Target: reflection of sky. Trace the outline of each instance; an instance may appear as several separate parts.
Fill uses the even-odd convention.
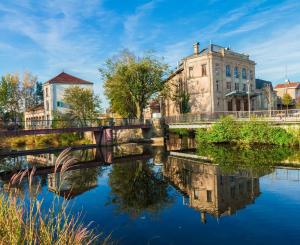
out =
[[[291,180],[284,180],[285,176],[285,170],[278,170],[276,179],[274,173],[260,178],[260,187],[261,195],[255,199],[255,203],[249,205],[244,208],[239,210],[233,216],[223,216],[218,220],[208,214],[206,224],[201,224],[200,212],[184,204],[182,194],[177,191],[170,185],[168,189],[168,194],[174,198],[174,203],[159,210],[159,212],[152,214],[144,212],[134,219],[125,213],[121,214],[117,212],[117,207],[108,203],[111,190],[109,184],[109,176],[112,166],[106,166],[98,177],[98,184],[96,188],[87,191],[77,196],[69,202],[69,208],[73,213],[82,212],[84,220],[88,223],[94,221],[93,225],[106,234],[112,233],[112,238],[122,244],[241,244],[245,245],[250,244],[299,244],[300,238],[300,182],[296,182]],[[46,182],[38,196],[44,200],[44,208],[51,205],[52,200],[55,195],[49,191]],[[152,165],[153,161],[148,161],[155,174],[161,172],[161,166]],[[294,180],[298,173],[297,171],[289,171],[289,177]]]

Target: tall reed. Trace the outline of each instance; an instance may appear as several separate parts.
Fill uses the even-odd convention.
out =
[[[44,208],[43,200],[38,200],[37,195],[37,188],[32,188],[33,179],[35,174],[35,167],[31,171],[27,170],[21,171],[13,176],[10,181],[7,192],[0,194],[0,244],[42,244],[49,245],[55,244],[59,245],[70,244],[100,244],[99,235],[96,235],[94,230],[90,228],[91,224],[85,225],[82,222],[80,213],[76,215],[71,215],[67,210],[68,203],[65,201],[61,202],[59,198],[54,198],[53,202],[50,208]],[[70,149],[65,149],[60,155],[55,163],[54,174],[59,174],[60,178],[60,185],[64,182],[64,173],[78,160],[70,155]],[[25,197],[20,197],[16,191],[21,182],[26,180],[26,176],[28,181],[29,199],[27,202]],[[101,243],[108,243],[109,237]]]

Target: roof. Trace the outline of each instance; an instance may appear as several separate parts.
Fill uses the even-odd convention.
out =
[[[45,84],[93,84],[93,83],[79,78],[71,75],[64,72],[62,72],[53,78],[47,81]]]
[[[273,82],[265,80],[259,79],[255,79],[256,85],[256,89],[262,89],[265,85],[270,84],[271,86],[271,88],[273,88],[272,83]]]
[[[286,83],[281,83],[276,85],[275,88],[275,89],[286,88],[300,88],[300,82],[290,82],[290,81]]]

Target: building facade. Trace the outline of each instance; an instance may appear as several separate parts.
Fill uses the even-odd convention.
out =
[[[36,107],[30,109],[26,111],[24,115],[25,119],[25,128],[33,128],[40,127],[38,128],[46,127],[50,126],[50,121],[53,120],[55,110],[65,114],[68,110],[68,105],[64,103],[64,94],[66,89],[74,86],[78,86],[82,88],[87,88],[93,90],[93,83],[79,78],[63,72],[53,78],[43,84],[43,88],[44,102],[43,104]]]
[[[183,59],[175,71],[169,77],[166,82],[168,94],[164,101],[164,114],[167,116],[178,115],[187,111],[191,113],[212,113],[220,111],[239,111],[248,110],[248,89],[250,90],[251,104],[251,109],[256,110],[255,95],[255,62],[249,59],[249,55],[238,53],[231,50],[231,49],[212,44],[200,51],[199,42],[194,45],[194,54]]]
[[[271,81],[268,81],[260,79],[255,79],[256,85],[256,108],[259,110],[272,110],[277,109],[277,94],[275,90],[274,92],[273,86]]]
[[[276,91],[278,98],[278,105],[279,109],[282,109],[284,106],[281,100],[284,94],[289,94],[291,97],[293,101],[289,107],[291,108],[295,107],[295,106],[297,102],[300,98],[300,82],[292,82],[288,80],[287,80],[283,83],[281,83],[276,85],[274,90]]]

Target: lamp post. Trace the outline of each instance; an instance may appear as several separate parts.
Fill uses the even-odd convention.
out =
[[[251,111],[250,96],[250,80],[247,80],[248,90],[248,114],[250,120],[251,115]]]

